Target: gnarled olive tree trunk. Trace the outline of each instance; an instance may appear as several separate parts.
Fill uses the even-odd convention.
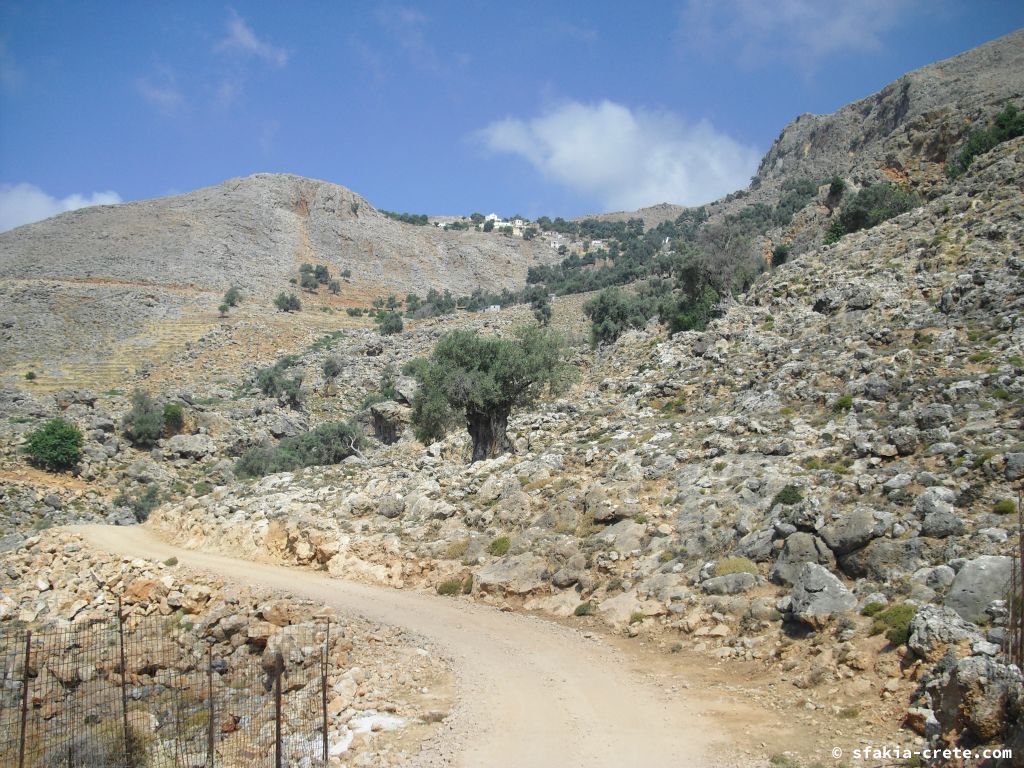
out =
[[[467,428],[473,440],[472,462],[495,457],[512,450],[512,445],[507,435],[507,425],[510,409],[505,408],[488,411],[467,411]]]

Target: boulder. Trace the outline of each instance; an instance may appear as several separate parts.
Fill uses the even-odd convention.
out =
[[[216,447],[213,441],[208,435],[198,434],[192,435],[178,434],[169,438],[164,442],[163,449],[164,455],[168,457],[177,457],[195,460],[203,459],[216,452]]]
[[[883,533],[883,529],[870,509],[857,509],[820,528],[819,534],[826,544],[837,556],[846,554],[863,547]]]
[[[593,535],[593,539],[623,554],[641,549],[646,531],[645,526],[626,519],[608,527]]]
[[[907,646],[921,658],[933,663],[937,661],[946,653],[950,646],[969,645],[981,638],[976,626],[963,620],[952,608],[936,606],[928,604],[918,609],[910,623],[910,634]]]
[[[401,405],[394,401],[390,400],[373,404],[370,409],[373,425],[374,434],[378,440],[386,444],[396,443],[402,436],[411,423],[412,411],[409,407]]]
[[[930,688],[931,703],[942,734],[956,737],[970,743],[1001,743],[1009,738],[1013,729],[1018,728],[1017,716],[1024,704],[1024,680],[1019,669],[983,656],[972,656],[961,659]]]
[[[503,558],[481,569],[477,574],[477,583],[481,591],[500,591],[510,594],[524,595],[537,590],[544,586],[543,576],[547,570],[547,562],[542,558],[529,552]]]
[[[921,535],[928,537],[940,539],[963,534],[965,527],[964,521],[951,511],[938,511],[926,515],[921,528]]]
[[[845,574],[853,578],[867,578],[877,582],[885,582],[897,576],[913,572],[924,565],[930,556],[931,545],[925,540],[920,538],[904,539],[877,538],[862,548],[839,558],[839,566]]]
[[[794,585],[804,563],[814,563],[832,568],[836,567],[832,553],[823,541],[813,534],[802,532],[796,532],[786,538],[783,548],[776,562],[769,573],[769,578],[776,583],[788,585]]]
[[[838,578],[827,569],[815,563],[804,563],[798,575],[789,602],[789,612],[793,618],[816,629],[824,626],[836,615],[853,610],[856,606],[856,598],[842,583]]]
[[[1024,475],[1024,453],[1021,452],[1005,453],[1004,474],[1007,480],[1012,482],[1021,479]]]
[[[752,573],[740,572],[710,578],[701,583],[701,587],[705,593],[712,595],[733,595],[748,591],[755,586],[757,579]]]
[[[986,555],[967,562],[960,568],[945,599],[945,604],[967,621],[978,623],[989,620],[985,610],[993,601],[1005,598],[1010,579],[1011,558],[1007,556],[994,556]]]

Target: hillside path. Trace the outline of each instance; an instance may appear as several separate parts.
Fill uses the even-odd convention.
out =
[[[161,560],[177,556],[180,565],[216,574],[226,581],[290,592],[378,622],[403,628],[435,642],[451,660],[458,680],[455,709],[447,722],[450,730],[428,747],[418,763],[430,766],[566,768],[708,766],[713,729],[708,714],[702,714],[699,694],[684,691],[671,699],[631,670],[619,651],[569,628],[536,618],[452,599],[337,580],[315,572],[236,559],[221,555],[184,549],[165,542],[145,527],[71,526],[96,547],[121,555]]]

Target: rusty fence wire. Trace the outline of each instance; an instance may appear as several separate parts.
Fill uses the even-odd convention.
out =
[[[209,643],[157,616],[129,628],[119,610],[118,621],[102,627],[10,631],[0,627],[0,765],[22,768],[210,768],[216,766],[254,768],[314,768],[325,765],[332,745],[328,704],[332,661],[343,658],[336,645],[337,627],[325,622],[281,627],[261,653],[244,642]]]

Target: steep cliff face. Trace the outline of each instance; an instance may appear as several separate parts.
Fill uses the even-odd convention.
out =
[[[784,129],[759,166],[757,177],[765,188],[776,188],[787,178],[803,176],[820,180],[836,174],[872,181],[887,179],[905,182],[926,192],[943,183],[943,166],[974,122],[989,118],[1008,101],[1020,99],[1024,91],[1024,29],[991,42],[960,55],[911,72],[872,95],[848,105],[828,116],[801,115]]]

